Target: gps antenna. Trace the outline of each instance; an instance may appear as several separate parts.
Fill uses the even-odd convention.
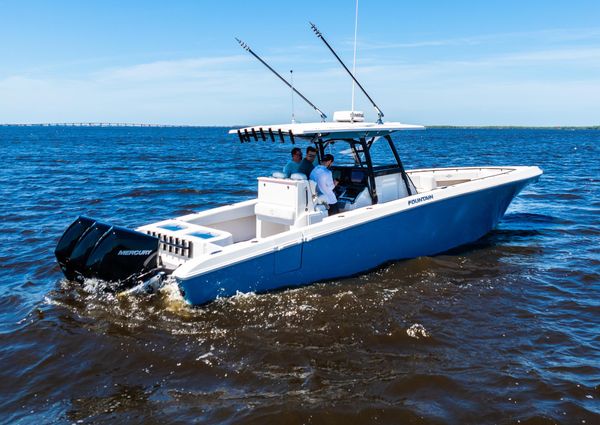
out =
[[[327,116],[318,108],[296,89],[285,79],[270,66],[262,59],[245,43],[239,39],[235,38],[242,48],[247,51],[259,61],[273,73],[285,84],[289,87],[297,94],[317,112],[321,117],[322,121],[326,120]]]
[[[294,96],[293,87],[294,83],[293,76],[293,70],[290,70],[291,88],[292,86],[291,99],[291,109],[292,113],[291,118],[292,124],[295,124],[294,104]]]
[[[350,76],[356,84],[361,90],[372,104],[378,115],[378,119],[377,122],[381,124],[384,115],[383,113],[366,91],[358,81],[353,74],[347,67],[341,59],[334,50],[325,39],[322,33],[318,29],[314,23],[310,22],[311,27],[314,32],[318,38],[320,38],[335,57]]]

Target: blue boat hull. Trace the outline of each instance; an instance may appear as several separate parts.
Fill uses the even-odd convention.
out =
[[[192,305],[201,305],[220,297],[228,297],[240,292],[263,292],[303,285],[314,282],[353,275],[372,269],[389,261],[434,255],[477,240],[494,228],[502,217],[512,200],[531,179],[512,183],[437,201],[423,204],[418,207],[346,229],[281,250],[264,255],[189,279],[177,281],[185,299]]]

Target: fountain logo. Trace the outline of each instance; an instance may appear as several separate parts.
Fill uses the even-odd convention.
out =
[[[422,196],[422,197],[409,200],[408,203],[409,206],[433,199],[434,198],[433,195],[428,195],[426,196]]]

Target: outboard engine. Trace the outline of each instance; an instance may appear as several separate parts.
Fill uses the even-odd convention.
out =
[[[88,217],[80,216],[67,229],[59,241],[55,250],[57,260],[64,274],[67,279],[81,281],[85,278],[96,278],[109,282],[117,282],[119,290],[126,289],[137,284],[141,278],[149,278],[160,271],[158,263],[158,254],[159,242],[158,238],[136,231],[99,222]]]
[[[71,265],[71,255],[77,243],[90,227],[95,224],[96,221],[90,218],[84,216],[80,216],[65,230],[55,249],[55,254],[58,263],[65,276],[69,280],[74,280],[76,276],[75,271],[76,267]]]

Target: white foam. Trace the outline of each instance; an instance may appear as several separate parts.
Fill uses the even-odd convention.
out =
[[[431,336],[430,335],[423,325],[416,323],[409,327],[406,331],[409,336],[416,339],[420,339],[422,337],[426,338]]]

